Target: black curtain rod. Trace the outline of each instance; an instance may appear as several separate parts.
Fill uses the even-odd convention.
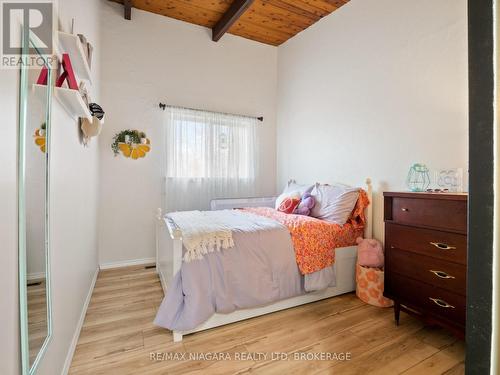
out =
[[[175,108],[181,108],[189,110],[198,111],[210,112],[215,113],[219,113],[221,112],[203,110],[199,109],[185,107],[173,106]],[[223,113],[226,114],[237,116],[252,118],[257,119],[257,120],[262,122],[264,119],[264,117],[260,117],[241,115],[236,115],[228,113]],[[159,108],[163,110],[166,110],[167,104],[162,103],[160,101],[159,105]]]

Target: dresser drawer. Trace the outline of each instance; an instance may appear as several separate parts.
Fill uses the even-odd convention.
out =
[[[466,294],[466,267],[463,265],[421,255],[397,249],[390,249],[386,256],[386,272],[394,272],[407,277],[424,282],[451,292],[465,296]]]
[[[413,252],[461,264],[466,266],[467,258],[467,236],[459,234],[421,228],[410,227],[386,222],[385,229],[386,249],[396,248]]]
[[[466,233],[467,229],[467,201],[453,200],[425,199],[418,198],[392,197],[392,208],[388,219],[394,222],[403,224],[428,227],[454,231]]]
[[[466,311],[466,297],[447,291],[422,282],[417,281],[395,274],[391,275],[390,289],[396,298],[400,300],[402,304],[406,303],[411,307],[415,308],[426,314],[430,314],[465,327]]]

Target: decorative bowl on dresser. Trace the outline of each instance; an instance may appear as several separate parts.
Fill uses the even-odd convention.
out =
[[[419,317],[428,323],[441,325],[449,329],[462,339],[465,334],[466,306],[467,235],[467,193],[430,193],[384,192],[385,245],[385,276],[384,295],[394,301],[395,324],[399,324],[400,310]]]

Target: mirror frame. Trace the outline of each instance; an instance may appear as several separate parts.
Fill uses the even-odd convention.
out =
[[[21,357],[22,375],[34,375],[43,357],[52,338],[52,318],[50,256],[50,222],[49,218],[50,202],[50,164],[52,89],[52,68],[46,56],[39,53],[32,45],[29,32],[22,31],[22,47],[20,77],[18,147],[18,238],[19,274],[19,302]],[[43,64],[48,68],[47,89],[47,96],[45,117],[46,127],[46,145],[45,162],[46,166],[45,191],[45,263],[46,285],[47,325],[47,335],[32,365],[30,365],[28,321],[27,278],[26,237],[26,218],[25,209],[26,181],[25,177],[26,165],[25,153],[27,134],[28,97],[30,88],[28,78],[29,70],[28,63],[30,48],[34,49],[39,54],[38,58],[43,60]]]

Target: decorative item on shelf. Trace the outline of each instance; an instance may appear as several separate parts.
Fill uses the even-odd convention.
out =
[[[105,113],[99,105],[95,103],[89,103],[89,109],[92,115],[92,122],[87,119],[82,119],[81,124],[81,129],[84,135],[83,140],[84,145],[88,146],[92,137],[96,137],[101,133],[104,122],[104,115]]]
[[[42,123],[40,129],[35,129],[34,140],[35,144],[39,147],[42,153],[46,153],[46,123]]]
[[[439,189],[444,191],[457,192],[463,192],[463,168],[450,168],[448,169],[442,169],[435,172],[435,182]]]
[[[93,47],[88,41],[84,35],[82,34],[77,34],[82,45],[85,58],[86,58],[89,67],[90,69],[92,64]]]
[[[141,158],[145,157],[147,153],[151,150],[151,142],[147,137],[145,133],[137,130],[132,130],[128,129],[122,131],[114,136],[111,147],[116,157],[120,152],[127,158],[131,158],[135,160]]]
[[[62,31],[58,31],[57,36],[59,50],[61,54],[69,54],[75,75],[80,79],[86,81],[91,82],[91,69],[89,65],[89,59],[88,46],[82,44],[82,40],[79,36],[72,33],[67,33]]]
[[[47,67],[44,66],[41,70],[38,78],[36,84],[39,85],[47,85],[48,74],[48,70]]]
[[[103,120],[105,113],[100,105],[99,105],[95,103],[90,103],[89,106],[89,110],[91,111],[92,115],[96,117],[100,120]]]
[[[62,67],[63,71],[59,78],[57,79],[56,83],[56,87],[61,87],[66,80],[69,89],[75,90],[79,90],[79,88],[73,69],[70,56],[65,52],[62,56]]]
[[[416,163],[411,166],[407,176],[406,184],[410,191],[415,192],[421,192],[426,191],[430,184],[429,170],[425,164]]]

